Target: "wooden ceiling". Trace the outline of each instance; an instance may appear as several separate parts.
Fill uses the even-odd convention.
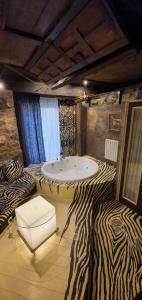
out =
[[[114,58],[102,64],[102,69],[95,67],[97,68],[92,69],[92,72],[91,69],[87,78],[89,80],[101,81],[109,83],[109,82],[114,83],[118,83],[125,82],[126,77],[128,81],[135,80],[142,77],[142,52],[136,53],[136,51],[134,50],[130,50],[125,53],[120,55],[116,58]]]
[[[79,84],[83,78],[88,78],[94,85],[98,82],[115,83],[123,82],[141,77],[142,69],[142,55],[140,51],[137,53],[131,39],[130,39],[124,23],[120,21],[115,9],[107,0],[25,0],[0,0],[0,69],[3,73],[3,68],[11,67],[16,72],[18,71],[20,75],[26,74],[27,79],[35,78],[35,80],[44,82],[50,87],[60,86],[69,82]],[[116,1],[117,6],[119,1]]]

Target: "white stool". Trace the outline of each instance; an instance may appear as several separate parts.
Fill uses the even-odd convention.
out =
[[[56,218],[55,207],[42,197],[38,196],[36,197],[17,208],[15,210],[16,217],[18,229],[19,232],[22,237],[28,245],[31,251],[33,251],[37,248],[48,238],[54,233],[55,233],[57,229],[56,224]]]

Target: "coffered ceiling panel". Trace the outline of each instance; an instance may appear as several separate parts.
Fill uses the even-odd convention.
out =
[[[39,73],[41,78],[42,69],[51,78],[45,81],[48,83],[53,83],[70,74],[81,67],[86,65],[90,62],[94,61],[100,57],[126,44],[127,44],[127,40],[116,23],[109,10],[105,7],[101,1],[94,0],[89,2],[89,3],[81,12],[54,41],[35,64],[34,67],[37,67],[40,71]],[[34,72],[33,68],[31,68],[30,72]],[[53,67],[51,73],[51,62]],[[50,69],[48,64],[50,60]]]
[[[11,28],[17,29],[23,31],[32,33],[38,36],[44,37],[59,18],[64,11],[73,1],[71,0],[9,0],[11,1],[7,1],[7,26]]]
[[[17,66],[24,66],[27,61],[32,54],[36,49],[39,44],[39,42],[30,40],[30,41],[22,37],[16,36],[10,33],[2,31],[0,31],[0,63],[16,65]]]

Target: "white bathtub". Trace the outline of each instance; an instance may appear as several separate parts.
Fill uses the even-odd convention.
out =
[[[65,158],[61,160],[51,161],[45,163],[42,167],[42,174],[48,179],[59,182],[71,182],[83,180],[85,179],[93,176],[98,172],[99,168],[97,163],[91,159],[84,157],[75,156],[71,156]]]

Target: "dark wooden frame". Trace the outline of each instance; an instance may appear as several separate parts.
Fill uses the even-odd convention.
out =
[[[125,140],[124,151],[122,167],[120,189],[120,201],[131,208],[132,209],[133,209],[140,214],[142,214],[142,174],[141,177],[139,192],[137,202],[137,204],[136,205],[128,200],[124,198],[123,197],[123,187],[125,171],[126,161],[128,145],[128,141],[130,129],[131,120],[132,112],[132,108],[135,107],[141,107],[142,105],[142,100],[140,101],[134,101],[129,103],[127,119],[127,124]]]

